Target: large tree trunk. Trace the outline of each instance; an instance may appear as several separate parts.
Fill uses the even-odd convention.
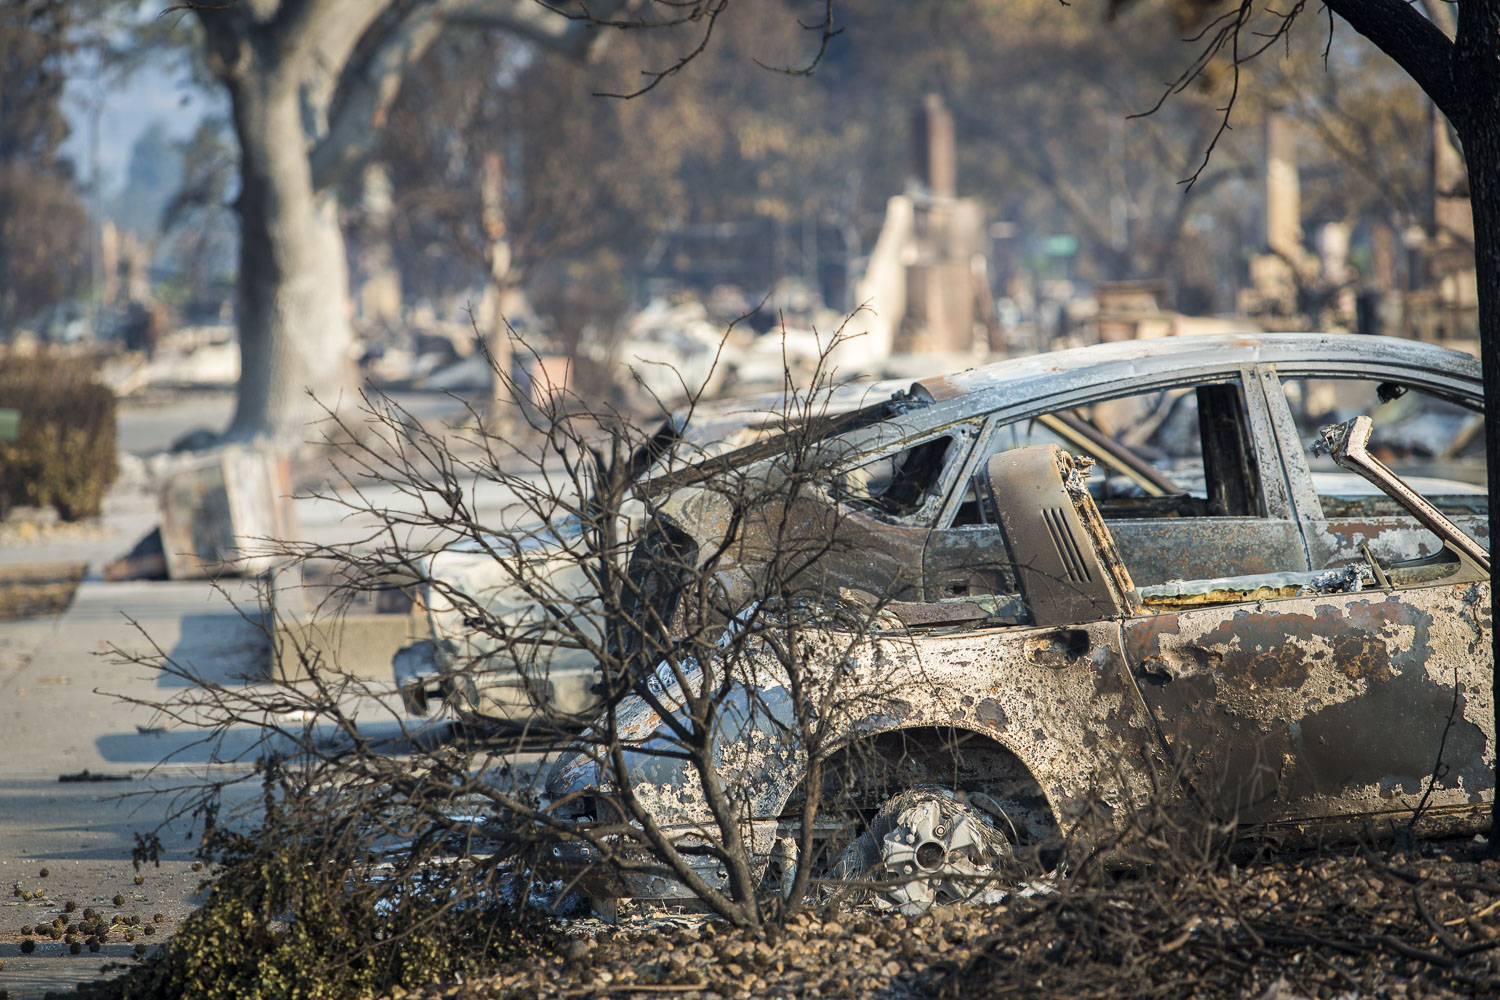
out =
[[[1469,176],[1477,268],[1477,286],[1482,368],[1485,387],[1485,432],[1490,540],[1500,539],[1500,462],[1500,353],[1500,267],[1494,263],[1500,260],[1500,109],[1492,103],[1484,111],[1476,112],[1460,133]],[[1500,851],[1500,795],[1496,797],[1492,815],[1491,850]],[[1491,689],[1495,702],[1497,734],[1500,734],[1500,670],[1495,671]],[[1500,666],[1500,631],[1492,631],[1491,652],[1495,663]],[[1498,592],[1492,576],[1491,601]]]
[[[239,314],[242,367],[235,415],[226,438],[318,439],[306,420],[349,401],[354,385],[348,273],[335,193],[339,180],[366,159],[405,69],[417,60],[447,24],[464,23],[512,31],[552,50],[584,56],[598,35],[591,20],[562,17],[536,0],[437,0],[415,3],[375,0],[244,0],[194,6],[203,30],[207,63],[230,93],[241,156]],[[590,13],[606,18],[620,6],[620,0],[598,0]]]
[[[1500,4],[1493,0],[1469,0],[1460,7],[1450,78],[1463,99],[1445,104],[1432,95],[1458,132],[1469,177],[1471,210],[1473,219],[1481,361],[1485,393],[1485,433],[1490,541],[1500,539],[1500,508],[1495,501],[1500,495],[1500,77],[1494,69],[1500,51]],[[1491,652],[1493,664],[1492,683],[1496,736],[1500,738],[1500,632],[1492,631]],[[1500,787],[1496,788],[1489,844],[1491,854],[1500,854]],[[1500,592],[1500,565],[1492,561],[1490,618],[1493,624],[1495,595]],[[1497,786],[1500,786],[1500,753],[1497,753]]]
[[[231,86],[235,126],[241,150],[242,191],[236,204],[241,230],[238,316],[242,369],[235,415],[226,436],[238,440],[265,437],[292,441],[314,439],[319,433],[306,427],[308,420],[349,401],[354,384],[347,266],[334,193],[315,190],[297,87],[272,75],[247,72]]]

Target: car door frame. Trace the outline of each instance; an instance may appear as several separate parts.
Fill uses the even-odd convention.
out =
[[[965,567],[938,562],[934,555],[945,550],[971,558],[973,575],[999,574],[984,567],[1006,558],[998,525],[951,525],[970,483],[1000,428],[1047,413],[1068,410],[1084,405],[1154,391],[1236,382],[1241,386],[1249,442],[1260,480],[1264,514],[1250,517],[1232,516],[1206,518],[1112,519],[1108,522],[1119,544],[1118,527],[1134,528],[1142,534],[1159,534],[1183,543],[1183,534],[1201,527],[1204,543],[1233,544],[1258,555],[1263,550],[1267,530],[1290,532],[1295,565],[1275,568],[1308,569],[1306,538],[1291,498],[1291,490],[1257,364],[1235,364],[1221,368],[1188,372],[1136,373],[1126,389],[1118,378],[1104,384],[1096,383],[1035,400],[998,407],[986,414],[984,427],[932,528],[922,558],[924,583],[929,601],[961,594],[934,593],[947,577],[957,574]]]
[[[973,416],[953,420],[936,427],[912,427],[912,416],[887,422],[878,429],[862,428],[840,444],[849,453],[834,464],[835,476],[946,435],[953,437],[956,453],[948,459],[928,498],[917,510],[905,515],[878,515],[859,505],[839,498],[831,489],[817,488],[818,498],[834,512],[841,548],[857,566],[844,567],[836,555],[823,561],[818,573],[827,578],[822,585],[826,588],[831,583],[868,591],[861,583],[872,576],[869,564],[872,557],[888,561],[894,571],[889,576],[895,586],[873,596],[879,599],[918,599],[925,589],[924,554],[929,533],[941,517],[960,473],[968,468],[976,441],[983,435],[983,417]],[[872,434],[879,435],[871,449]]]
[[[1346,381],[1397,382],[1484,412],[1484,400],[1479,387],[1436,371],[1393,371],[1387,366],[1349,364],[1332,373],[1309,362],[1280,362],[1255,365],[1285,473],[1288,490],[1308,552],[1309,568],[1319,569],[1363,559],[1359,544],[1366,544],[1375,558],[1394,559],[1430,555],[1442,549],[1441,540],[1409,515],[1387,515],[1366,519],[1332,519],[1325,516],[1291,408],[1286,399],[1282,379],[1310,378]],[[1485,515],[1457,516],[1453,520],[1483,544],[1488,545],[1488,521]],[[1333,524],[1350,525],[1342,534],[1333,528]]]

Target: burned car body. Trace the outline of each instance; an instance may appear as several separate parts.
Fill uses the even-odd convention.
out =
[[[1318,571],[1365,558],[1399,561],[1441,551],[1435,536],[1379,490],[1310,453],[1319,423],[1352,407],[1381,415],[1376,442],[1463,530],[1482,541],[1487,533],[1483,466],[1472,458],[1483,398],[1478,363],[1467,355],[1411,341],[1314,334],[1189,337],[1106,345],[1011,360],[932,380],[845,387],[826,406],[828,444],[846,456],[824,482],[799,489],[763,521],[796,524],[810,538],[826,537],[836,521],[839,539],[807,569],[806,588],[815,593],[862,592],[913,604],[1018,592],[1002,524],[983,488],[990,458],[1023,447],[1051,443],[1095,461],[1086,486],[1136,586],[1171,587],[1175,581]],[[397,679],[414,710],[440,699],[464,712],[499,718],[525,718],[541,700],[586,710],[594,677],[589,657],[559,652],[540,677],[487,667],[492,651],[461,610],[435,596],[426,601],[435,641],[397,663]],[[725,521],[711,485],[712,468],[766,461],[765,408],[728,406],[698,422],[699,439],[728,438],[705,460],[644,472],[638,492],[660,523],[674,526],[690,546],[711,550]],[[449,579],[502,620],[526,620],[529,606],[487,554],[451,550],[433,555],[428,576]],[[724,574],[727,587],[750,599],[767,546],[750,525]],[[543,560],[558,547],[556,525],[540,528],[526,557]]]
[[[1004,530],[1023,608],[968,597],[879,609],[884,625],[854,643],[832,632],[807,637],[807,657],[843,673],[853,697],[828,767],[835,774],[853,747],[852,824],[865,826],[863,861],[909,878],[891,891],[890,904],[914,909],[964,893],[949,884],[983,871],[997,853],[963,831],[979,826],[1016,845],[1122,817],[1164,782],[1180,782],[1197,806],[1222,819],[1297,840],[1354,828],[1376,835],[1409,824],[1420,833],[1478,832],[1488,827],[1495,765],[1488,552],[1366,450],[1370,421],[1361,416],[1328,435],[1333,457],[1430,530],[1433,552],[1393,561],[1365,546],[1359,559],[1332,571],[1287,568],[1138,587],[1087,484],[1087,465],[1050,444],[990,455],[982,487]],[[785,734],[774,663],[746,670],[756,690],[726,706],[713,736],[720,783],[739,790],[748,841],[763,865],[783,851],[800,822],[808,755]],[[671,742],[671,681],[660,676],[651,694],[618,705],[618,734],[630,764],[630,794],[677,843],[713,840],[716,826],[692,767],[658,752]],[[616,898],[681,900],[683,887],[661,871],[619,871],[587,848],[558,849],[570,878],[603,905]],[[619,793],[596,752],[582,748],[558,762],[547,787],[559,815],[605,817]],[[711,855],[697,874],[707,883],[724,884]]]

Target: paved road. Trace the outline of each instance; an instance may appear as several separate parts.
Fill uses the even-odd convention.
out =
[[[148,394],[140,398],[128,398],[120,402],[117,419],[117,446],[121,451],[142,455],[164,450],[185,434],[194,430],[218,431],[227,426],[233,413],[234,399],[232,390],[207,388]],[[424,421],[438,421],[461,413],[461,407],[444,393],[433,391],[403,391],[391,392],[390,398],[411,414]]]
[[[148,794],[183,789],[206,775],[226,776],[249,771],[241,765],[209,765],[207,748],[190,746],[195,736],[166,726],[152,709],[123,699],[157,700],[174,693],[168,680],[109,654],[111,645],[131,655],[149,653],[153,642],[223,678],[263,671],[264,636],[209,587],[200,583],[83,583],[68,610],[56,618],[0,623],[0,758],[7,764],[0,778],[0,962],[0,986],[14,997],[36,996],[98,974],[106,961],[126,960],[134,947],[112,942],[100,955],[68,956],[65,945],[46,945],[31,957],[19,954],[20,926],[53,920],[67,901],[149,919],[162,912],[168,931],[192,906],[200,876],[190,871],[193,844],[181,822],[164,830],[165,864],[142,872],[144,883],[137,887],[130,857],[136,834],[159,826],[172,799]],[[43,900],[22,901],[12,894],[18,884],[24,891],[45,890]],[[174,761],[152,773],[153,766],[176,750]],[[118,892],[127,899],[122,909],[108,903]],[[72,780],[87,771],[93,780]]]
[[[191,870],[193,843],[183,822],[166,828],[164,864],[143,871],[140,886],[129,858],[136,834],[159,826],[171,807],[171,794],[205,778],[246,776],[248,766],[231,761],[255,734],[237,730],[218,752],[197,742],[199,734],[164,718],[147,704],[183,692],[183,682],[121,660],[120,654],[143,656],[157,648],[229,686],[266,684],[270,650],[251,583],[230,580],[223,590],[193,581],[105,583],[97,578],[99,567],[126,551],[156,523],[152,493],[138,488],[111,496],[101,524],[85,534],[54,538],[37,545],[0,549],[0,565],[85,561],[92,569],[67,611],[53,618],[0,622],[0,831],[0,986],[19,1000],[95,978],[109,962],[129,961],[135,946],[113,941],[98,954],[69,955],[65,946],[48,943],[29,957],[19,954],[20,926],[52,921],[67,901],[149,921],[160,912],[163,929],[139,942],[158,942],[194,905],[201,875]],[[164,447],[187,428],[222,426],[230,404],[225,393],[192,393],[143,406],[121,405],[121,449],[141,453]],[[356,538],[368,528],[335,504],[306,501],[296,510],[303,536],[325,543]],[[408,402],[428,417],[454,404],[439,397],[414,394]],[[371,698],[368,709],[389,719],[398,711],[394,698]],[[13,895],[13,886],[45,894],[27,902]],[[82,773],[117,780],[59,781]],[[374,497],[377,502],[396,502],[389,490]],[[237,800],[253,798],[253,782]]]

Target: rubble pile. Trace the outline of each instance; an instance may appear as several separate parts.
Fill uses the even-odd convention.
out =
[[[683,398],[686,389],[702,389],[707,399],[727,391],[740,393],[779,388],[789,372],[797,384],[807,383],[845,317],[820,306],[809,293],[798,294],[798,289],[781,289],[763,304],[752,303],[736,290],[722,287],[703,299],[689,295],[655,299],[624,321],[624,331],[612,357],[651,397],[671,402]]]

